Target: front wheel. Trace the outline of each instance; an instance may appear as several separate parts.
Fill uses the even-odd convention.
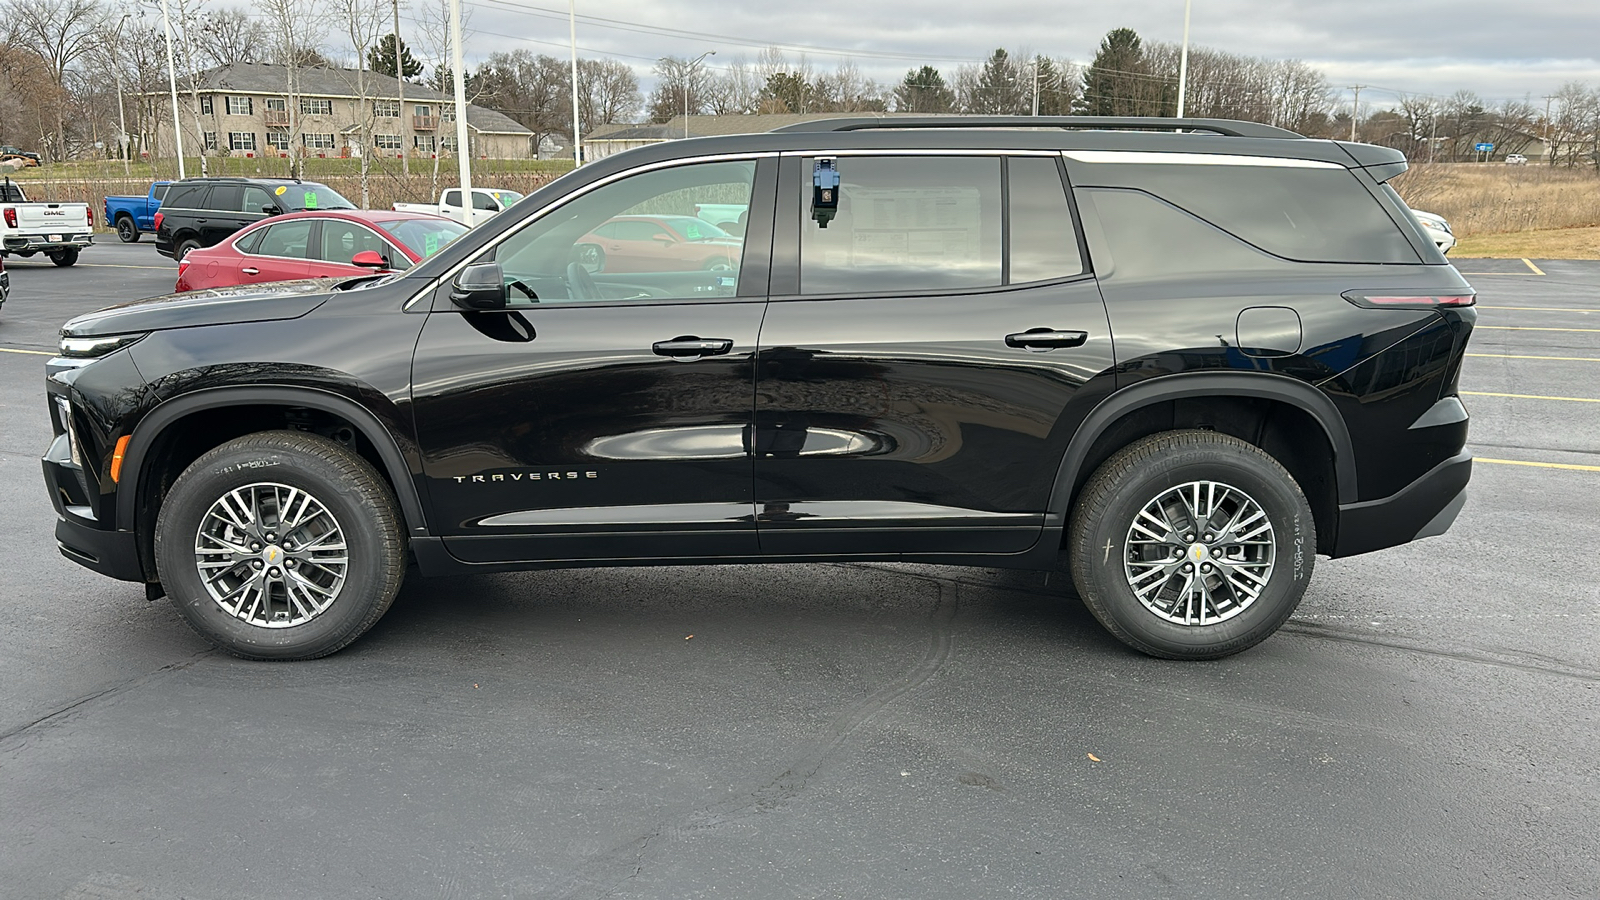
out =
[[[1293,478],[1272,456],[1239,438],[1208,431],[1171,431],[1147,437],[1114,454],[1091,476],[1074,508],[1068,539],[1073,580],[1087,607],[1114,636],[1143,653],[1170,659],[1215,659],[1243,651],[1272,635],[1297,608],[1312,574],[1316,544],[1315,527],[1309,504]]]
[[[119,216],[116,221],[116,229],[119,239],[125,243],[134,243],[139,241],[141,234],[130,216]]]
[[[76,248],[65,248],[60,250],[48,253],[48,257],[57,267],[69,267],[73,265],[78,261],[80,251]]]
[[[158,571],[163,585],[184,618],[201,636],[223,651],[248,659],[298,660],[330,655],[358,638],[384,614],[397,594],[405,568],[404,532],[393,496],[377,471],[356,453],[330,440],[299,432],[277,431],[246,435],[203,454],[176,480],[159,513],[155,545]]]

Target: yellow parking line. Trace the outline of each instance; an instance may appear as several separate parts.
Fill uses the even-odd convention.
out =
[[[22,349],[0,348],[0,352],[35,355],[40,355],[55,356],[54,352],[26,350]]]
[[[1567,312],[1579,312],[1583,313],[1600,312],[1600,309],[1586,308],[1561,308],[1539,307],[1477,305],[1479,309],[1522,311],[1544,311]]]
[[[1476,457],[1473,462],[1482,463],[1559,469],[1600,472],[1600,466],[1571,464],[1550,463],[1527,461],[1495,459]]]
[[[1466,353],[1467,357],[1494,358],[1527,359],[1534,360],[1569,361],[1579,361],[1600,362],[1600,358],[1580,357],[1570,357],[1522,355],[1479,353]]]
[[[1525,399],[1559,401],[1600,403],[1600,398],[1583,398],[1503,393],[1467,391],[1460,391],[1462,395]]]
[[[1593,332],[1600,333],[1600,329],[1568,328],[1540,327],[1514,326],[1489,326],[1479,325],[1474,328],[1480,330],[1526,330],[1543,331],[1566,332]]]
[[[1542,270],[1535,265],[1527,258],[1522,258],[1522,260],[1535,275],[1544,276],[1545,274]]]

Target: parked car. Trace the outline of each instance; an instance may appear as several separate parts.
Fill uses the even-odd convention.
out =
[[[737,268],[743,245],[742,240],[719,227],[694,216],[659,216],[626,215],[615,217],[582,237],[577,243],[574,258],[591,273],[670,272],[702,270],[731,271]]]
[[[1507,165],[1525,165],[1529,162],[1524,154],[1516,153],[1508,154],[1505,161]]]
[[[1455,245],[1457,241],[1449,224],[1443,217],[1427,212],[1412,210],[1413,214],[1428,236],[1432,240],[1442,253],[1447,254]]]
[[[259,222],[212,247],[190,251],[180,262],[176,287],[178,292],[305,278],[331,277],[341,278],[375,272],[404,271],[434,254],[467,231],[466,226],[434,215],[385,211],[318,211],[287,214]]]
[[[513,191],[490,188],[472,188],[473,205],[470,223],[476,227],[509,207],[522,198],[523,194]],[[458,187],[443,191],[437,204],[394,203],[392,208],[397,211],[433,214],[461,221],[461,192]]]
[[[23,150],[13,146],[0,146],[0,160],[11,159],[17,159],[26,160],[26,165],[33,166],[38,166],[42,164],[42,156],[36,152]]]
[[[171,181],[158,181],[153,183],[146,196],[106,196],[103,222],[115,228],[120,240],[125,243],[137,242],[142,233],[156,231],[155,214],[159,211]]]
[[[5,270],[3,257],[0,257],[0,306],[1,308],[9,297],[10,281],[10,276]]]
[[[57,266],[65,267],[75,265],[81,249],[92,245],[93,211],[86,203],[30,202],[20,184],[5,178],[0,184],[0,256],[11,254],[24,258],[43,252]]]
[[[1319,555],[1349,557],[1445,532],[1463,505],[1472,463],[1457,378],[1476,316],[1474,291],[1381,186],[1407,168],[1395,148],[1317,140],[1256,123],[1166,118],[911,117],[815,120],[775,131],[652,144],[586,164],[406,271],[380,277],[279,283],[130,302],[68,321],[45,377],[54,436],[42,465],[64,555],[163,596],[213,645],[246,658],[309,659],[346,647],[385,613],[412,561],[423,576],[579,566],[868,560],[1054,569],[1064,555],[1081,600],[1117,639],[1154,656],[1200,660],[1237,653],[1270,636],[1297,608]],[[688,216],[697,202],[748,203],[748,228],[735,271],[591,271],[573,259],[580,240],[621,216]]]
[[[243,228],[269,216],[304,210],[354,209],[354,205],[336,192],[322,184],[282,179],[234,178],[213,177],[188,179],[170,184],[161,208],[153,217],[156,234],[156,251],[162,255],[181,260],[191,250],[215,245]]]

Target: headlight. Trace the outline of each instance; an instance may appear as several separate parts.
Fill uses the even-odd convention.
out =
[[[56,396],[55,400],[59,417],[68,440],[70,451],[70,457],[73,464],[81,468],[82,461],[73,423],[71,406],[70,402],[66,397]]]
[[[98,358],[136,342],[144,337],[145,332],[97,337],[74,337],[63,334],[60,341],[60,356],[70,358]]]

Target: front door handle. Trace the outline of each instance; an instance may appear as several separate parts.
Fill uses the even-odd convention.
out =
[[[1088,340],[1088,333],[1084,331],[1066,331],[1040,327],[1025,332],[1009,334],[1004,338],[1007,346],[1026,349],[1037,352],[1042,352],[1057,348],[1082,346]]]
[[[667,341],[655,342],[652,346],[654,354],[681,359],[696,359],[706,356],[727,354],[733,345],[732,339],[704,339],[694,336],[679,336]]]
[[[254,267],[246,267],[241,269],[242,274],[254,276],[259,274],[259,270]]]

